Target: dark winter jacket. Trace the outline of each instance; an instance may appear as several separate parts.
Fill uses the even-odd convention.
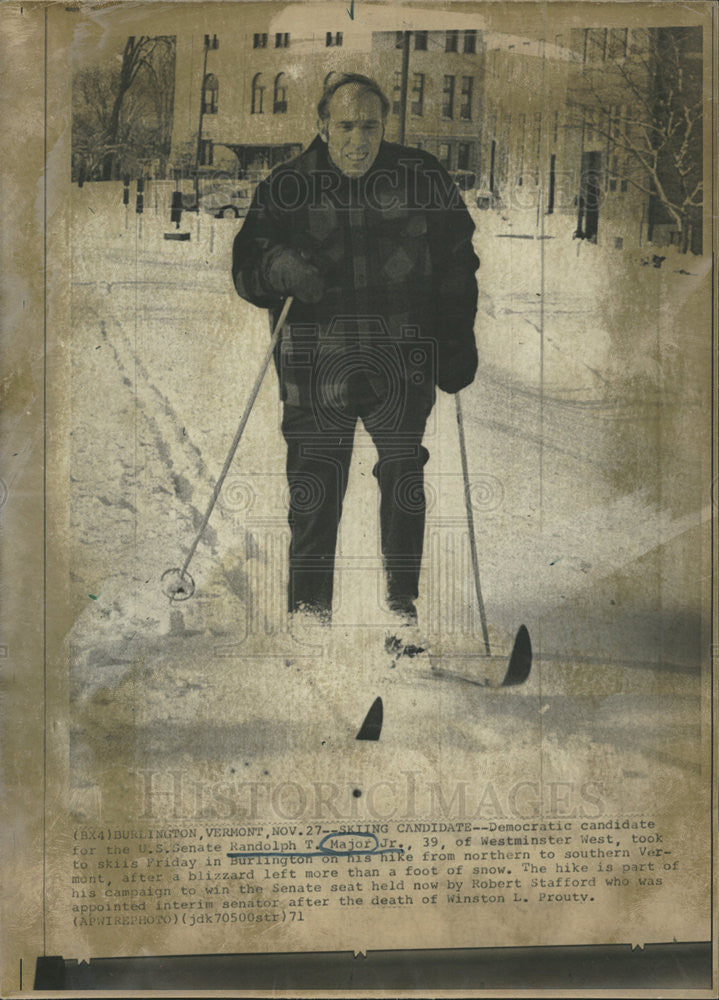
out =
[[[361,351],[399,358],[399,375],[408,384],[455,392],[472,382],[477,368],[474,322],[477,300],[476,271],[479,263],[472,247],[473,223],[454,183],[436,159],[424,151],[383,142],[373,167],[360,179],[348,179],[333,164],[319,135],[296,159],[279,166],[259,185],[247,216],[233,246],[233,276],[237,292],[250,302],[270,309],[276,320],[282,300],[267,283],[267,263],[278,246],[293,246],[321,270],[325,293],[316,305],[293,301],[282,342],[276,356],[283,400],[306,406],[311,379],[315,378],[324,342],[345,342],[347,351]]]

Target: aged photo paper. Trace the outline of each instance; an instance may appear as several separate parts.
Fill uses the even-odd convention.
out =
[[[716,5],[711,3],[229,2],[12,3],[3,6],[3,284],[2,537],[3,819],[2,995],[41,991],[389,991],[593,995],[601,989],[715,996],[714,797],[716,425]],[[344,420],[336,439],[312,393],[327,370]]]

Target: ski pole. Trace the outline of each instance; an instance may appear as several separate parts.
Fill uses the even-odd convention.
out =
[[[463,477],[465,504],[468,527],[473,574],[485,649],[487,656],[491,654],[486,616],[480,581],[479,567],[469,480],[469,475],[463,417],[459,393],[455,393],[455,398],[461,460]]]
[[[181,569],[167,569],[161,578],[165,583],[165,592],[172,600],[187,600],[194,592],[194,582],[187,570],[213,511],[262,384],[265,375],[271,361],[289,310],[293,301],[293,296],[287,296],[273,331],[269,345],[247,402],[225,462],[216,483],[199,529]]]

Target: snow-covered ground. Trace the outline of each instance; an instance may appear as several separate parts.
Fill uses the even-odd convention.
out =
[[[381,581],[372,447],[358,429],[338,559],[336,627],[322,650],[297,648],[283,618],[287,534],[283,447],[276,377],[269,372],[212,520],[190,568],[198,587],[190,601],[171,606],[159,584],[163,570],[183,564],[267,344],[268,316],[235,296],[230,276],[230,247],[238,222],[184,216],[185,243],[163,239],[174,230],[150,187],[141,219],[121,205],[121,185],[88,184],[72,193],[71,484],[71,756],[77,818],[127,816],[138,792],[127,776],[149,766],[207,781],[231,774],[345,776],[349,783],[415,767],[442,775],[481,774],[505,787],[536,772],[545,781],[601,780],[614,808],[654,803],[658,762],[664,787],[693,779],[701,769],[701,600],[705,567],[706,477],[710,348],[704,260],[666,253],[660,269],[651,264],[651,250],[609,250],[571,239],[572,220],[556,215],[538,230],[535,217],[475,211],[481,270],[477,335],[481,366],[475,383],[462,393],[483,593],[495,652],[505,654],[519,623],[529,626],[535,648],[535,668],[526,687],[508,692],[415,677],[409,665],[391,671],[382,652]],[[420,613],[432,639],[476,677],[490,669],[469,655],[482,644],[467,539],[453,398],[441,395],[427,433],[428,525]],[[385,724],[380,744],[356,744],[352,738],[376,693],[385,697]]]

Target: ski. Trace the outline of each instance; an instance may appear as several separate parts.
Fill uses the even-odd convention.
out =
[[[377,697],[372,704],[358,733],[355,738],[356,740],[371,741],[375,741],[379,740],[381,732],[383,719],[383,703],[381,697]]]
[[[531,640],[527,627],[521,624],[516,634],[509,660],[495,655],[478,654],[474,656],[435,654],[428,650],[413,656],[401,653],[395,657],[391,667],[407,667],[413,677],[425,679],[439,679],[458,682],[483,688],[500,689],[523,685],[530,677],[532,662],[532,651]]]

